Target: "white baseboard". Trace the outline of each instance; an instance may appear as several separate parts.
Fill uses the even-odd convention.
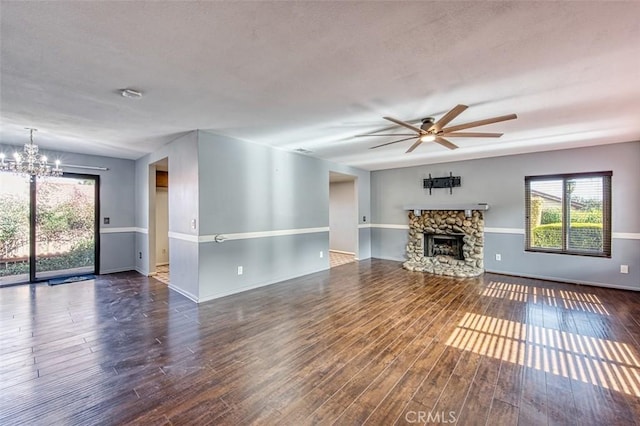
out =
[[[344,251],[331,249],[329,251],[331,252],[350,255],[355,255],[355,253],[353,252]]]
[[[294,275],[281,277],[268,281],[254,284],[222,292],[216,293],[212,295],[206,296],[198,299],[198,303],[200,303],[216,299],[238,293],[278,283],[292,279],[315,273],[329,269],[329,266],[323,268],[311,270],[306,272],[301,275]]]
[[[201,301],[194,295],[188,292],[170,284],[169,283],[168,288],[186,297],[196,303],[200,303]]]
[[[544,280],[563,283],[609,288],[627,290],[636,291],[640,291],[640,288],[632,287],[621,285],[612,284],[569,279],[554,277],[550,277],[542,275],[527,274],[523,274],[510,272],[491,270],[485,270],[486,273],[493,273],[497,274],[510,276],[527,278]]]
[[[371,259],[380,259],[384,260],[395,261],[403,263],[407,261],[407,259],[405,258],[386,257],[381,256],[370,256]]]
[[[147,276],[148,276],[148,271],[142,269],[136,266],[134,269],[134,270],[142,275]]]
[[[116,273],[134,271],[136,267],[130,266],[129,267],[115,268],[104,270],[99,271],[99,275]]]
[[[485,270],[486,273],[492,273],[509,276],[527,278],[544,280],[571,284],[591,286],[635,291],[640,291],[640,287],[634,287],[605,283],[593,282],[578,280],[574,280],[562,278],[545,276],[543,275],[523,274],[511,272],[494,270]],[[405,262],[407,259],[398,259],[382,257],[371,257],[374,259],[381,259],[401,262]]]

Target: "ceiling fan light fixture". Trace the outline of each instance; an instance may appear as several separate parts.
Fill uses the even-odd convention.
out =
[[[517,118],[517,114],[512,114],[446,127],[446,126],[469,107],[465,105],[459,104],[450,110],[436,122],[432,117],[423,118],[421,127],[417,127],[410,123],[388,116],[382,118],[411,130],[416,133],[413,137],[405,138],[374,146],[368,149],[374,149],[416,138],[413,144],[405,153],[413,152],[421,143],[428,142],[434,142],[451,150],[460,148],[446,139],[449,137],[465,137],[469,138],[478,137],[491,137],[496,138],[502,136],[502,133],[475,132],[459,132],[459,130],[482,126],[503,121],[510,120]],[[375,132],[365,135],[357,135],[361,137],[382,136],[411,136],[411,134],[390,134]]]

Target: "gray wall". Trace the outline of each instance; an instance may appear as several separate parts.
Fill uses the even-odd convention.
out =
[[[149,166],[166,156],[169,164],[169,239],[171,287],[197,301],[207,300],[328,268],[329,232],[329,171],[357,176],[358,190],[358,214],[364,226],[359,231],[359,258],[370,258],[370,231],[367,227],[370,215],[370,172],[201,131],[195,131],[180,137],[160,150],[136,161],[135,185],[136,191],[136,269],[143,274],[149,273]],[[234,237],[222,243],[211,241],[217,233]],[[238,276],[238,266],[243,266],[243,274]],[[196,229],[190,228],[193,218],[197,224]]]
[[[198,228],[199,224],[198,211],[198,165],[197,132],[194,131],[179,137],[159,150],[136,161],[135,174],[136,204],[136,226],[139,230],[136,235],[136,270],[145,275],[151,270],[149,266],[149,199],[150,185],[150,175],[150,165],[164,158],[168,158],[170,179],[168,192],[169,206],[169,225],[170,287],[195,300],[198,300]],[[192,229],[191,222],[196,219],[196,229]]]
[[[200,243],[199,270],[199,300],[206,300],[310,273],[328,268],[329,232],[329,172],[334,171],[356,176],[358,181],[358,215],[369,217],[369,172],[335,164],[302,155],[200,131],[198,141],[200,191],[199,196],[200,236],[206,240]],[[367,228],[361,235],[359,256],[364,259],[370,257],[369,232]],[[235,234],[236,239],[219,243],[208,241],[215,234]],[[278,231],[290,231],[292,235],[272,235]],[[266,236],[256,237],[255,232],[264,232]],[[238,275],[238,266],[243,267],[243,275]]]
[[[109,273],[130,270],[134,269],[134,245],[135,233],[133,229],[134,225],[134,188],[132,184],[134,177],[134,161],[107,157],[86,155],[48,150],[40,150],[51,160],[60,159],[65,172],[100,175],[100,241],[100,273]],[[22,152],[22,147],[0,145],[0,152],[11,153],[17,150]],[[72,168],[67,165],[74,165],[106,167],[107,171]],[[103,225],[103,217],[110,217],[110,225]]]
[[[489,271],[640,290],[640,217],[637,210],[640,206],[640,142],[619,144],[446,163],[372,172],[371,179],[372,212],[374,225],[371,244],[373,257],[403,260],[407,234],[406,229],[393,229],[393,225],[404,225],[408,224],[407,213],[401,207],[406,204],[489,203],[490,209],[485,216],[485,269]],[[612,170],[612,222],[614,237],[612,244],[612,258],[608,259],[565,255],[524,252],[524,176],[562,173],[600,171]],[[434,189],[431,196],[422,187],[422,181],[430,172],[433,177],[448,176],[450,171],[462,178],[462,187],[453,189],[453,196],[445,189]],[[629,265],[629,274],[620,274],[620,264]],[[501,253],[502,261],[496,261],[494,256]]]
[[[199,162],[201,235],[306,228],[328,226],[328,194],[329,184],[328,172],[322,161],[301,155],[219,136],[205,132],[199,132]]]
[[[355,182],[338,182],[330,184],[330,249],[335,250],[353,253],[356,251],[358,234],[357,225],[356,197],[355,192]]]

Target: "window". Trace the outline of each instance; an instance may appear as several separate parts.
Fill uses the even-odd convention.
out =
[[[611,171],[602,172],[525,177],[525,205],[526,215],[525,250],[530,251],[606,257],[611,257]]]

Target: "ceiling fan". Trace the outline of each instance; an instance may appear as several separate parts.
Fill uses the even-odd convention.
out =
[[[459,104],[449,111],[437,121],[432,117],[428,117],[422,120],[422,125],[418,127],[406,122],[387,116],[383,118],[397,124],[405,127],[415,132],[411,134],[384,134],[374,133],[362,135],[358,135],[355,137],[390,136],[411,136],[405,138],[381,144],[368,149],[374,149],[412,139],[418,138],[405,153],[409,153],[416,149],[422,142],[435,142],[451,150],[459,148],[444,137],[501,137],[503,133],[460,132],[458,131],[461,130],[518,118],[516,114],[511,114],[462,124],[449,127],[444,127],[450,122],[468,108],[468,106]]]

